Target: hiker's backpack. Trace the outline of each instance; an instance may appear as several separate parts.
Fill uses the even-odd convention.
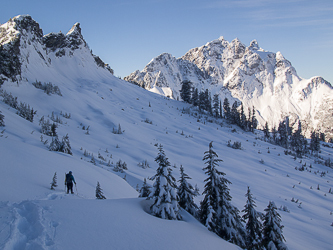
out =
[[[68,184],[72,183],[72,181],[71,174],[67,173],[69,174],[66,174],[66,184]]]

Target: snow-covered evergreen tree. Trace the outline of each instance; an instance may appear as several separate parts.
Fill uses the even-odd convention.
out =
[[[228,184],[231,184],[231,182],[225,178],[221,176],[221,185],[222,187],[220,195],[219,206],[219,216],[218,218],[219,222],[218,235],[222,238],[243,248],[245,247],[246,234],[238,208],[231,204],[231,197],[229,191]]]
[[[184,171],[184,169],[182,165],[180,168],[181,175],[180,177],[178,189],[179,205],[184,209],[194,216],[196,216],[198,208],[193,199],[194,196],[196,196],[195,191],[193,187],[190,183],[187,182],[187,179],[191,179]]]
[[[54,136],[56,137],[52,137],[52,141],[49,146],[49,150],[52,151],[60,151],[61,146],[61,142],[59,141],[58,136]]]
[[[150,188],[150,187],[147,183],[146,178],[144,178],[143,186],[142,187],[139,192],[140,192],[139,197],[149,197],[150,193],[151,193]]]
[[[305,140],[303,135],[302,134],[301,123],[299,120],[298,128],[293,134],[292,133],[290,145],[292,150],[294,150],[296,153],[297,157],[301,158],[305,153],[306,149],[306,140]]]
[[[227,97],[225,97],[223,104],[223,108],[224,118],[228,120],[230,119],[230,106],[229,101]]]
[[[218,162],[221,162],[222,160],[217,158],[218,156],[214,150],[211,141],[209,145],[209,150],[205,152],[203,160],[207,166],[203,168],[203,169],[208,177],[204,180],[205,184],[203,193],[204,197],[200,204],[200,208],[198,214],[199,221],[207,227],[211,231],[218,233],[218,214],[219,198],[221,189],[222,189],[220,181],[220,176],[226,174],[219,171],[215,168],[218,166]]]
[[[199,104],[199,95],[198,90],[196,87],[193,91],[191,99],[191,103],[195,106],[198,106]]]
[[[246,130],[248,125],[247,122],[248,122],[246,118],[246,116],[244,112],[244,110],[243,103],[241,103],[240,119],[240,127],[244,130]]]
[[[222,238],[228,241],[243,247],[245,246],[245,230],[242,224],[241,218],[239,214],[239,210],[231,204],[231,198],[228,186],[231,182],[224,177],[226,174],[217,170],[216,168],[221,160],[216,158],[219,157],[213,149],[212,142],[210,142],[208,151],[206,151],[203,160],[207,166],[203,169],[208,176],[205,180],[205,184],[203,194],[204,198],[200,205],[200,209],[198,215],[199,220],[211,231],[215,232],[217,234]]]
[[[281,225],[281,217],[277,211],[277,210],[276,206],[274,202],[270,201],[268,207],[264,210],[266,213],[264,218],[263,229],[263,246],[268,250],[284,250],[288,249],[286,245],[284,243],[285,239],[282,233],[283,225]]]
[[[238,108],[238,104],[236,100],[233,104],[230,112],[231,112],[230,122],[233,124],[241,125],[240,124],[240,117],[239,113],[237,109]]]
[[[72,155],[72,150],[70,145],[69,138],[68,134],[65,134],[67,135],[63,137],[62,140],[61,147],[59,151],[64,152],[64,153]]]
[[[170,163],[167,158],[163,149],[162,145],[160,144],[158,156],[154,159],[158,164],[157,173],[150,180],[155,180],[152,191],[148,199],[153,199],[153,204],[150,208],[153,215],[160,218],[172,220],[180,220],[181,216],[179,212],[179,208],[178,199],[176,188],[177,188],[175,179],[172,175],[172,170],[170,167]]]
[[[51,184],[51,190],[55,190],[53,189],[58,186],[57,183],[57,174],[55,171]]]
[[[103,192],[100,186],[100,184],[101,183],[97,182],[96,191],[96,198],[99,199],[106,199],[106,198],[103,194]]]
[[[4,116],[0,110],[0,127],[6,126],[5,125],[4,120]]]
[[[255,115],[255,109],[253,105],[252,110],[252,116],[251,118],[252,128],[251,132],[254,132],[254,129],[256,129],[258,125],[258,122]]]
[[[268,124],[268,123],[266,120],[265,126],[263,131],[264,133],[264,137],[265,139],[269,139],[270,137],[269,129]]]
[[[313,152],[318,153],[320,150],[320,144],[319,133],[316,133],[314,130],[311,134],[310,149],[312,152],[313,154]]]
[[[246,205],[242,211],[244,214],[242,217],[245,222],[246,220],[246,249],[249,250],[256,250],[263,249],[262,244],[262,232],[261,213],[258,213],[255,208],[256,206],[250,190],[249,186],[247,192],[245,196],[247,199]]]
[[[217,94],[216,93],[213,97],[213,113],[215,117],[220,117],[220,106],[219,95]]]
[[[191,81],[185,80],[181,83],[180,96],[184,102],[189,103],[191,103],[192,85]]]

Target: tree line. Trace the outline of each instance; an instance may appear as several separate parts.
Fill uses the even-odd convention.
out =
[[[255,115],[255,109],[253,106],[252,109],[248,108],[248,115],[246,115],[246,111],[244,109],[243,103],[239,104],[236,100],[231,107],[227,97],[224,98],[223,105],[220,99],[218,94],[215,94],[212,99],[210,91],[208,89],[201,91],[194,87],[190,81],[183,81],[181,85],[180,96],[183,101],[199,108],[199,111],[204,111],[216,118],[222,118],[226,119],[229,123],[238,125],[242,129],[245,131],[249,131],[253,132],[257,128],[258,122]]]

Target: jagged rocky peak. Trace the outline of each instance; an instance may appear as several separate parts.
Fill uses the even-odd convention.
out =
[[[43,32],[38,23],[29,15],[20,15],[18,16],[17,16],[12,19],[16,24],[15,29],[21,32],[22,33],[25,31],[33,34],[37,37],[39,38],[43,37]]]
[[[260,49],[259,45],[257,41],[258,40],[255,40],[251,41],[251,42],[249,46],[249,49],[256,51]]]
[[[81,44],[84,44],[84,46],[88,46],[87,45],[81,33],[80,23],[77,23],[73,25],[73,26],[65,36],[62,32],[56,33],[51,33],[44,36],[44,43],[47,48],[53,51],[67,47],[67,48],[71,48],[73,50],[78,49]],[[57,52],[57,56],[62,56],[64,55],[64,51],[62,50]]]

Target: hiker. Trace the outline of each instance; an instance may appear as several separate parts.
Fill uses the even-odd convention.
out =
[[[72,170],[71,172],[70,170],[68,174],[66,174],[65,185],[67,185],[67,194],[69,193],[69,189],[73,195],[74,194],[73,189],[73,182],[74,182],[76,186],[76,183],[74,177],[72,174]]]

